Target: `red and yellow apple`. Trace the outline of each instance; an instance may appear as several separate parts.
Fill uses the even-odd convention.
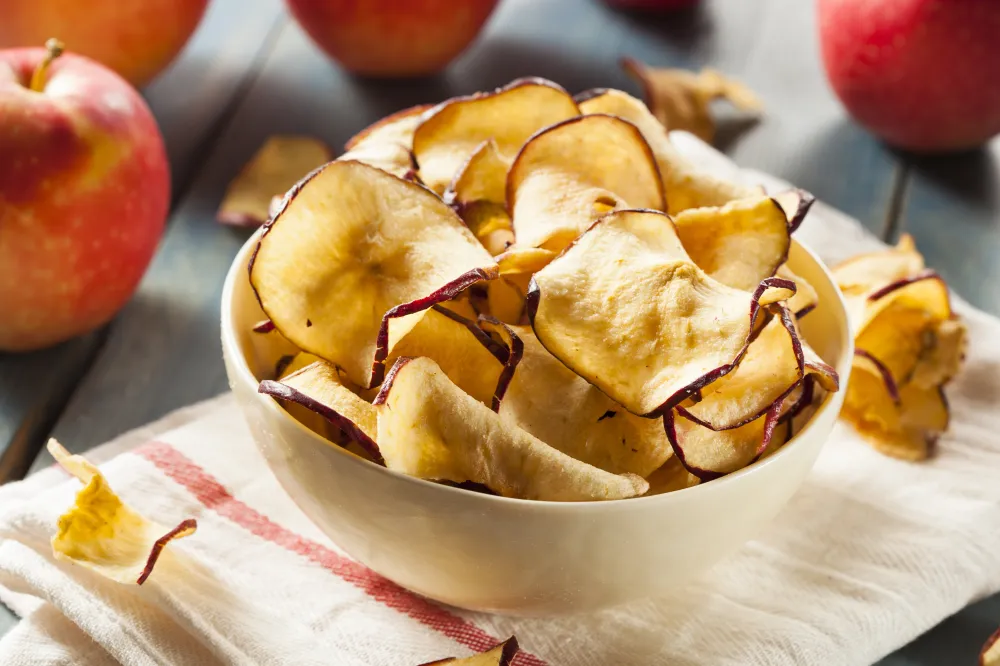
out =
[[[474,40],[499,0],[379,0],[286,0],[289,9],[310,37],[332,58],[350,72],[364,76],[395,77],[428,75],[442,70]]]
[[[919,151],[946,151],[973,148],[1000,132],[1000,2],[985,0],[819,0],[818,8],[823,59],[832,88],[856,120],[892,145]]]
[[[70,53],[55,57],[56,47],[0,50],[0,225],[0,351],[39,349],[95,328],[110,320],[132,294],[150,261],[163,228],[169,205],[169,169],[163,141],[151,112],[136,91],[124,80],[96,62]]]
[[[199,23],[209,0],[7,0],[0,4],[0,48],[37,46],[52,36],[58,36],[72,52],[91,58],[115,71],[137,87],[143,86],[170,63],[183,47]]]

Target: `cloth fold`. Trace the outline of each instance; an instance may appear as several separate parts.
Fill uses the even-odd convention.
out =
[[[957,299],[956,310],[968,321],[970,344],[966,370],[947,388],[954,418],[934,460],[916,465],[886,458],[871,450],[847,427],[838,424],[803,488],[765,531],[692,585],[671,596],[589,615],[543,619],[508,618],[447,608],[413,595],[348,558],[306,519],[270,474],[230,394],[185,409],[89,452],[117,493],[145,516],[169,525],[189,516],[199,520],[197,535],[171,545],[143,587],[120,585],[52,557],[49,543],[58,515],[70,505],[80,484],[54,467],[0,489],[0,599],[24,619],[0,641],[0,663],[10,666],[72,664],[285,664],[408,665],[484,649],[514,633],[524,650],[515,663],[524,666],[821,664],[827,666],[868,664],[901,646],[967,604],[1000,588],[1000,322]],[[855,221],[818,203],[796,236],[830,262],[882,246]],[[785,185],[764,174],[744,171],[688,135],[674,137],[685,153],[716,174],[764,183],[773,191]]]

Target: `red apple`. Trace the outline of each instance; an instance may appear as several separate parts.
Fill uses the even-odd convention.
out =
[[[438,72],[446,66],[473,41],[492,12],[498,0],[367,0],[286,0],[289,9],[311,38],[331,57],[349,71],[360,75],[382,77],[420,76]]]
[[[943,151],[973,148],[1000,132],[1000,3],[993,0],[819,0],[818,7],[823,59],[833,89],[856,120],[892,145],[919,151]]]
[[[0,50],[0,280],[0,350],[26,350],[44,347],[93,329],[110,320],[132,294],[152,256],[163,228],[169,201],[169,172],[163,141],[152,114],[136,91],[119,76],[91,60],[68,53],[54,59],[54,50],[37,48]]]
[[[4,0],[0,5],[0,48],[37,46],[52,36],[58,36],[72,52],[91,58],[114,70],[137,87],[143,86],[172,61],[198,25],[209,0]]]

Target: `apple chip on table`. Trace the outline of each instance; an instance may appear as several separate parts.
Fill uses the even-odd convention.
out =
[[[924,460],[930,456],[939,437],[948,427],[949,411],[943,388],[961,369],[966,343],[965,327],[952,310],[947,286],[939,275],[927,269],[910,236],[904,235],[895,248],[850,258],[833,269],[834,276],[845,297],[855,331],[856,354],[842,414],[875,449],[889,456],[912,461]]]
[[[553,83],[529,78],[494,91],[407,110],[371,125],[347,143],[347,152],[294,186],[261,232],[249,278],[266,317],[252,337],[258,356],[273,355],[259,390],[280,400],[290,414],[335,446],[394,471],[439,483],[516,498],[555,501],[611,500],[679,490],[736,471],[779,450],[808,419],[828,391],[839,390],[836,375],[801,339],[796,320],[815,305],[817,292],[785,266],[792,234],[808,212],[812,197],[797,189],[768,196],[762,189],[721,180],[691,168],[673,147],[665,129],[642,102],[620,91],[600,90],[575,98]]]

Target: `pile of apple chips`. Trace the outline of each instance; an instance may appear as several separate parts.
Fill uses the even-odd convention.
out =
[[[838,390],[838,377],[799,336],[798,320],[816,306],[816,292],[785,265],[791,237],[813,200],[797,189],[769,196],[760,188],[720,180],[693,167],[672,146],[666,130],[642,102],[618,90],[596,90],[574,97],[552,82],[529,78],[489,92],[402,111],[374,124],[349,141],[346,154],[312,172],[288,192],[264,228],[250,266],[250,280],[268,320],[255,327],[278,366],[259,390],[280,399],[293,416],[337,445],[387,468],[417,477],[516,498],[571,501],[619,499],[683,488],[739,470],[780,448],[810,416],[827,392]]]

